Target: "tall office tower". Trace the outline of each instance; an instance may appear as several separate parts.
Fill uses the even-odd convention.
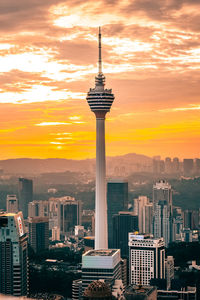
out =
[[[156,174],[160,174],[164,173],[165,167],[164,161],[157,158],[154,158],[152,164],[153,164],[152,168],[153,166],[153,173]]]
[[[119,212],[119,213],[113,216],[113,248],[116,249],[120,249],[121,251],[121,256],[127,258],[128,258],[128,234],[129,232],[133,232],[138,230],[138,216],[133,215],[131,212]]]
[[[172,167],[173,173],[179,173],[180,171],[180,163],[178,158],[176,156],[174,159],[173,157]]]
[[[166,247],[172,240],[173,233],[172,212],[172,190],[170,185],[165,181],[162,180],[158,182],[153,186],[153,233],[155,238],[158,238],[163,237],[165,242]]]
[[[165,274],[167,289],[168,291],[171,287],[171,280],[174,279],[174,260],[173,256],[167,256],[167,258],[165,260]]]
[[[107,201],[108,215],[107,213],[108,221],[108,244],[109,248],[113,248],[113,226],[112,217],[120,211],[127,211],[128,209],[128,182],[121,180],[116,180],[114,181],[109,181],[107,184]]]
[[[134,199],[134,214],[138,216],[138,222],[139,232],[142,233],[151,233],[150,231],[146,231],[146,229],[148,229],[149,225],[148,227],[149,222],[153,222],[152,221],[151,213],[152,203],[150,203],[149,198],[145,196],[139,196],[139,197]]]
[[[76,225],[81,225],[82,207],[82,202],[80,201],[75,200],[75,198],[70,196],[63,196],[65,197],[55,198],[50,198],[49,201],[49,215],[50,229],[56,227],[60,228],[60,233],[62,237],[64,237],[73,232]]]
[[[173,210],[173,241],[177,241],[181,240],[181,233],[183,229],[183,213],[181,208],[179,207],[175,207],[174,205]]]
[[[25,220],[28,216],[28,203],[33,201],[33,181],[29,179],[21,178],[19,178],[18,192],[19,200],[19,210],[23,212],[23,216]]]
[[[180,241],[181,239],[181,233],[183,229],[183,219],[181,215],[177,215],[174,219],[173,217],[173,241]]]
[[[22,212],[18,212],[17,214],[11,213],[0,214],[0,293],[5,294],[17,296],[26,296],[28,293],[28,251],[27,234],[25,233],[25,229]]]
[[[19,210],[18,204],[18,200],[16,196],[17,195],[7,195],[6,204],[6,209],[7,213],[17,213]]]
[[[169,174],[172,173],[172,162],[170,157],[166,157],[165,160],[165,173]]]
[[[153,203],[149,203],[145,205],[143,211],[143,233],[147,234],[149,233],[150,235],[153,231],[152,225],[153,219]]]
[[[184,159],[183,162],[183,169],[184,175],[189,176],[187,175],[192,175],[194,170],[194,163],[193,159]]]
[[[131,284],[140,285],[149,285],[152,278],[159,279],[165,279],[165,252],[164,241],[162,237],[157,239],[152,237],[148,235],[142,235],[131,233],[129,233],[129,271],[130,275],[129,279]]]
[[[41,251],[45,250],[49,248],[49,221],[48,217],[35,217],[33,218],[29,218],[28,221],[29,241],[30,246],[31,246],[35,253],[39,253]]]
[[[111,249],[112,250],[108,250],[104,249],[106,250],[90,250],[84,254],[83,253],[82,260],[82,284],[83,290],[93,281],[101,279],[108,280],[110,281],[111,287],[116,279],[122,279],[121,268],[121,262],[120,251],[119,249],[115,250]]]
[[[49,201],[45,200],[46,201],[38,200],[34,200],[28,204],[28,217],[48,217],[49,215]]]
[[[189,228],[193,230],[199,229],[199,211],[197,210],[185,210],[184,213],[184,228]]]
[[[58,220],[59,222],[60,232],[62,236],[66,236],[72,233],[73,232],[76,225],[81,225],[81,215],[82,205],[81,201],[74,200],[76,199],[70,196],[67,196],[59,198],[58,207],[59,207],[58,214]]]
[[[101,46],[101,32],[99,27],[99,67],[98,74],[95,78],[95,88],[89,90],[86,98],[92,112],[94,112],[96,117],[96,182],[95,209],[96,213],[95,220],[95,249],[108,249],[107,226],[107,214],[106,191],[106,177],[105,154],[105,117],[107,112],[109,112],[113,101],[114,101],[114,96],[111,89],[104,89],[105,81],[105,77],[102,72]]]

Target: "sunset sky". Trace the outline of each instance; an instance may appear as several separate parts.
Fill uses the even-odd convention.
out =
[[[0,148],[0,159],[27,157],[36,158],[54,157],[80,159],[95,157],[95,118],[85,99],[87,91],[94,86],[94,78],[97,72],[98,50],[97,46],[98,26],[102,26],[103,62],[103,71],[106,77],[106,88],[112,88],[115,98],[111,111],[107,116],[106,127],[106,151],[109,156],[120,155],[133,152],[150,156],[157,155],[184,158],[200,157],[200,11],[200,0],[127,0],[115,1],[109,0],[83,1],[73,0],[69,1],[49,0],[0,0]]]

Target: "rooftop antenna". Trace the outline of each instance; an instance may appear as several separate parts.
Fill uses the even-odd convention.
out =
[[[99,74],[102,74],[102,63],[101,48],[101,27],[99,27],[99,61],[98,59],[99,67],[98,65],[99,69]]]

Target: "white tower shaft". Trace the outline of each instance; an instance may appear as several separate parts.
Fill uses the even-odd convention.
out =
[[[99,62],[98,74],[95,78],[95,88],[89,90],[86,98],[92,112],[94,112],[96,117],[96,182],[95,205],[95,250],[108,249],[107,209],[106,188],[106,174],[105,151],[105,117],[107,112],[109,112],[111,107],[114,100],[114,96],[111,89],[105,89],[105,77],[102,72],[101,40],[101,30],[99,27],[99,57],[98,64]]]
[[[96,185],[95,208],[96,212],[95,219],[95,250],[104,249],[108,249],[107,223],[107,212],[106,189],[106,173],[105,150],[105,118],[96,118]]]

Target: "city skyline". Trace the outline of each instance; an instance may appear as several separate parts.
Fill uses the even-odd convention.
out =
[[[199,4],[195,1],[142,1],[95,1],[76,1],[72,3],[55,0],[39,2],[22,0],[17,3],[12,0],[0,3],[1,36],[0,43],[0,93],[1,115],[0,144],[2,149],[0,159],[25,157],[40,158],[54,157],[78,159],[95,157],[95,129],[94,118],[89,111],[85,101],[86,91],[92,86],[94,77],[97,73],[96,63],[98,55],[96,45],[97,39],[96,34],[98,25],[103,27],[103,67],[108,86],[112,86],[116,99],[112,111],[107,117],[106,139],[108,156],[121,155],[132,152],[151,156],[158,155],[184,158],[199,157],[199,133],[200,127],[199,114],[200,104],[198,99],[199,95],[198,73],[200,65],[199,55],[200,51]]]

